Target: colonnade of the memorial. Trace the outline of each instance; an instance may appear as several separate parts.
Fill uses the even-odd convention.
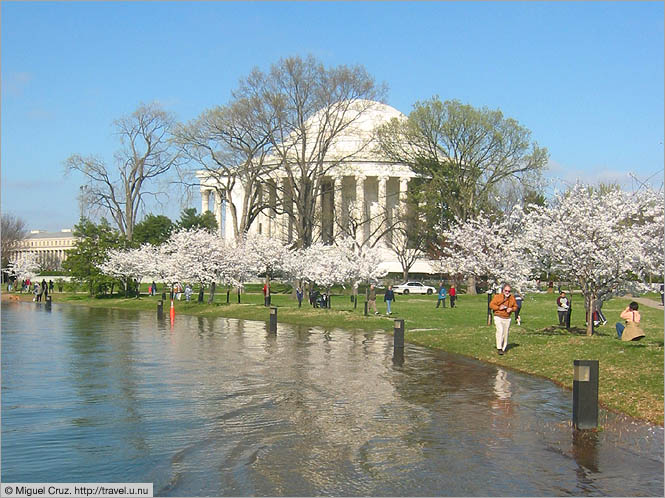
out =
[[[378,224],[389,223],[397,216],[397,208],[405,203],[409,177],[358,175],[338,175],[324,178],[321,191],[315,200],[315,236],[325,242],[348,231],[352,215],[359,228],[356,232],[356,239],[363,242],[374,233],[379,234],[381,230]],[[234,234],[231,213],[222,189],[203,185],[200,190],[202,213],[213,210],[216,218],[220,236],[227,240],[233,240]],[[253,223],[250,231],[274,237],[279,237],[286,242],[294,240],[294,228],[288,214],[284,213],[278,214],[274,208],[264,210]],[[267,184],[263,195],[267,195],[268,205],[275,207],[280,195],[284,206],[288,206],[292,201],[285,179],[280,179],[281,185]],[[241,193],[234,192],[233,199],[235,205],[239,207],[242,203]],[[352,205],[356,207],[356,211],[351,210]]]

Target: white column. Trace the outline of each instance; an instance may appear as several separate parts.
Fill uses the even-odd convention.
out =
[[[218,233],[221,237],[223,235],[222,232],[222,195],[219,191],[215,190],[214,193],[215,215],[216,221],[217,221]]]
[[[209,211],[209,206],[210,190],[202,187],[201,189],[200,189],[202,202],[201,206],[201,214],[203,214],[208,211]]]
[[[333,237],[336,238],[341,232],[341,228],[344,219],[343,212],[343,201],[342,197],[343,181],[343,176],[337,174],[334,178],[334,211],[332,220],[333,224]]]
[[[224,205],[224,239],[226,242],[230,242],[234,240],[234,226],[233,219],[230,206],[228,200],[225,200]]]
[[[400,207],[405,204],[407,200],[407,196],[408,184],[409,179],[401,176],[400,181],[400,186],[399,199]]]
[[[356,186],[356,201],[357,211],[359,218],[357,221],[360,225],[356,234],[356,239],[358,243],[362,243],[364,240],[365,225],[362,223],[366,220],[365,211],[365,207],[364,184],[366,176],[362,175],[355,176]]]
[[[377,216],[376,223],[378,226],[378,235],[381,235],[381,231],[385,229],[385,225],[388,211],[387,200],[387,186],[388,176],[378,176],[378,207],[376,215]]]
[[[313,219],[314,225],[312,228],[313,237],[318,238],[318,242],[322,242],[323,228],[323,217],[321,187],[318,192],[319,193],[314,193],[314,214]]]
[[[281,230],[280,237],[283,242],[287,244],[289,236],[289,223],[290,221],[288,213],[286,213],[286,209],[287,205],[290,201],[287,194],[289,190],[288,187],[288,178],[285,177],[281,179],[282,186],[281,184],[282,199],[281,206],[283,213],[279,215],[280,219]]]

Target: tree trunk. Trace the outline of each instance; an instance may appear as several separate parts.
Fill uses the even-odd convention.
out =
[[[211,284],[209,296],[208,300],[208,304],[213,304],[216,287],[216,282],[212,282]]]
[[[403,278],[405,283],[408,282],[409,273],[409,269],[403,267]]]
[[[469,295],[476,295],[476,277],[472,275],[467,278],[467,288],[466,293]]]
[[[589,295],[585,295],[585,304],[587,320],[586,335],[591,337],[593,334],[593,301],[595,300],[595,296],[593,294]]]

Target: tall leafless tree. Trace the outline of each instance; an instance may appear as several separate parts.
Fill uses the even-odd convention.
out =
[[[295,229],[295,246],[308,247],[314,240],[314,227],[317,221],[315,200],[325,188],[325,179],[337,165],[352,158],[358,151],[351,151],[342,157],[332,157],[329,153],[336,139],[351,127],[385,95],[385,87],[376,83],[362,66],[349,67],[345,66],[326,68],[313,57],[303,58],[293,57],[280,60],[267,74],[257,69],[241,82],[240,86],[234,93],[234,98],[260,102],[264,111],[259,115],[264,121],[262,129],[270,132],[269,139],[273,156],[286,178],[273,183],[279,199],[288,199],[288,202],[274,206],[276,212],[287,213]]]
[[[269,112],[261,101],[240,98],[232,102],[227,106],[219,106],[204,112],[196,119],[185,125],[178,126],[174,134],[174,140],[180,147],[184,156],[194,162],[197,167],[201,168],[212,181],[216,191],[228,204],[231,217],[225,222],[233,224],[234,235],[237,240],[250,226],[262,210],[267,209],[268,203],[262,192],[269,173],[276,165],[266,163],[266,158],[270,150],[270,137],[273,120],[265,116],[264,112]],[[194,171],[187,169],[181,175],[185,183],[191,186],[199,184]]]
[[[6,268],[9,258],[10,251],[15,248],[16,244],[25,238],[27,234],[24,220],[13,214],[7,213],[3,213],[1,219],[0,233],[2,257],[2,268]]]
[[[86,177],[85,200],[89,205],[100,209],[111,216],[121,233],[131,240],[139,212],[148,196],[159,197],[159,190],[150,190],[157,179],[168,172],[178,161],[179,157],[170,140],[171,131],[175,121],[173,116],[156,103],[142,104],[130,115],[114,121],[115,132],[120,141],[120,147],[115,154],[113,167],[95,156],[72,155],[65,162],[66,172],[78,171]]]

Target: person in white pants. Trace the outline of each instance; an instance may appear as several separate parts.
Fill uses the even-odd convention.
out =
[[[500,293],[495,295],[491,301],[489,307],[494,311],[494,321],[496,329],[496,342],[497,352],[500,356],[504,354],[508,343],[508,338],[511,319],[510,314],[517,310],[517,303],[514,297],[511,293],[511,286],[507,284],[502,284]]]

